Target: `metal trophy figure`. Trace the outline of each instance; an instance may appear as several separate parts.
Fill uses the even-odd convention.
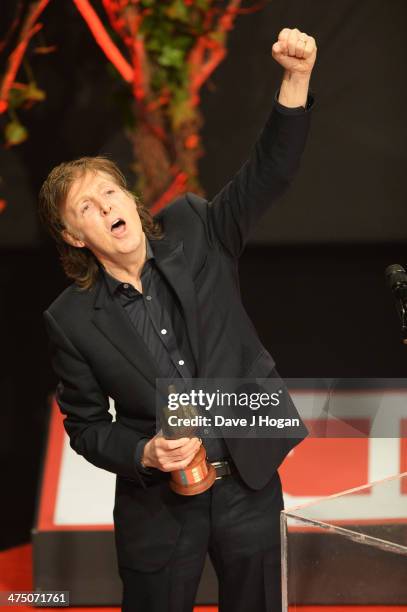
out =
[[[216,471],[213,465],[207,461],[205,448],[201,445],[195,456],[186,468],[171,472],[170,486],[173,491],[181,495],[194,495],[199,494],[209,489],[213,484],[216,478]],[[166,405],[162,410],[163,416],[161,421],[163,434],[166,439],[175,439],[183,437],[193,437],[197,432],[197,427],[191,426],[181,426],[173,428],[169,425],[168,418],[172,413]],[[178,404],[177,411],[177,416],[183,419],[191,419],[199,415],[197,411],[191,404],[186,405]],[[168,389],[170,394],[176,392],[175,386],[170,385]]]

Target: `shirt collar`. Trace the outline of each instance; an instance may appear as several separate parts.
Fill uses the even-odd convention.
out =
[[[105,268],[101,263],[100,268],[105,279],[106,284],[110,294],[114,295],[117,290],[125,283],[112,276]],[[146,260],[142,272],[144,271],[145,266],[148,260],[155,259],[155,257],[150,243],[146,235],[145,239],[146,243]]]

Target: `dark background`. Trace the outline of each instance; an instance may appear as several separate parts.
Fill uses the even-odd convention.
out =
[[[404,0],[312,0],[275,0],[258,13],[239,17],[230,36],[229,53],[202,94],[206,156],[201,160],[201,175],[208,197],[212,197],[242,164],[270,109],[282,73],[269,54],[272,44],[283,27],[296,27],[316,37],[319,54],[311,85],[316,98],[312,129],[300,172],[289,192],[263,220],[241,259],[241,285],[243,300],[263,342],[275,358],[280,372],[284,377],[403,377],[407,369],[407,348],[401,344],[399,322],[382,274],[388,264],[407,261],[406,246],[407,219],[405,170],[406,166],[406,31],[407,6]],[[11,150],[0,149],[0,194],[9,204],[0,218],[0,309],[2,426],[0,432],[3,489],[10,501],[4,504],[0,548],[28,541],[45,438],[49,396],[56,383],[50,364],[41,313],[67,284],[60,267],[57,252],[36,221],[36,195],[49,170],[61,161],[84,155],[110,154],[127,173],[131,155],[117,101],[124,94],[123,85],[109,75],[103,55],[71,2],[54,2],[47,8],[43,19],[46,43],[59,45],[56,54],[36,58],[32,65],[38,85],[47,91],[47,100],[19,116],[31,133],[28,142]],[[9,2],[2,3],[1,29],[6,28]]]

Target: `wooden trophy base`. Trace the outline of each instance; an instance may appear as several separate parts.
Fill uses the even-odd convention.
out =
[[[182,470],[177,470],[171,473],[170,488],[178,494],[186,496],[199,494],[209,489],[213,484],[216,478],[216,471],[213,465],[207,463],[206,458],[206,452],[202,445],[198,452],[188,466]]]

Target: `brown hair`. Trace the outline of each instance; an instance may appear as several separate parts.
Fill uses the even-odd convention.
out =
[[[39,214],[42,222],[56,242],[57,247],[65,274],[72,279],[83,289],[88,289],[93,286],[97,278],[99,265],[96,256],[86,247],[78,248],[66,243],[61,233],[66,227],[62,219],[61,210],[73,181],[88,171],[95,172],[102,171],[108,174],[116,184],[135,200],[143,230],[148,238],[162,238],[163,234],[161,226],[152,216],[150,212],[135,194],[128,191],[125,177],[114,162],[103,156],[84,157],[68,162],[61,163],[51,171],[41,187],[39,195]]]

